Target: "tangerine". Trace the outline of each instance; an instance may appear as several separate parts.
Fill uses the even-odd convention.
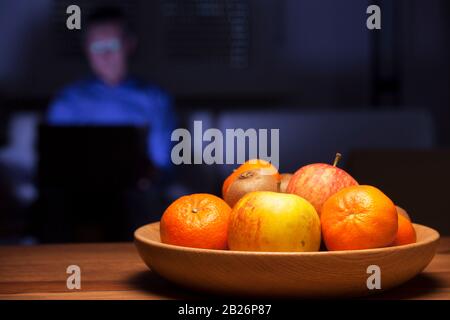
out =
[[[393,245],[396,246],[408,244],[417,242],[416,241],[416,233],[414,228],[410,220],[403,215],[399,213],[398,214],[398,229],[396,237],[394,242]]]
[[[227,249],[227,239],[228,227],[231,209],[227,203],[219,197],[209,194],[194,194],[181,197],[173,202],[165,211],[161,219],[160,226],[160,236],[163,243],[182,246],[209,249]]]
[[[352,250],[378,248],[388,246],[392,244],[397,234],[398,222],[398,217],[395,205],[385,194],[378,189],[372,186],[362,185],[346,187],[330,197],[324,204],[322,208],[321,220],[323,239],[328,250]]]

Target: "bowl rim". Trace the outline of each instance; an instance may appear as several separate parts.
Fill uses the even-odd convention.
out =
[[[325,256],[333,255],[337,256],[357,254],[373,254],[390,251],[408,250],[417,247],[419,247],[436,242],[440,239],[440,235],[438,231],[428,226],[412,223],[415,229],[419,227],[428,229],[432,232],[429,238],[423,241],[404,245],[370,249],[348,250],[324,251],[302,252],[271,252],[249,251],[225,250],[207,249],[181,246],[168,244],[148,239],[141,234],[143,229],[145,229],[153,225],[159,224],[159,222],[156,222],[147,224],[136,229],[134,233],[134,241],[144,243],[148,245],[168,250],[195,253],[199,253],[219,255],[246,256]]]

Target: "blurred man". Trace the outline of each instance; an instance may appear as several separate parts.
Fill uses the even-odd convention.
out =
[[[121,10],[114,8],[102,8],[93,13],[82,26],[84,33],[84,50],[93,74],[86,79],[70,85],[61,92],[50,107],[47,119],[50,125],[127,126],[149,126],[149,132],[147,146],[148,156],[156,170],[149,181],[140,184],[134,189],[114,190],[97,190],[93,193],[80,190],[76,192],[61,190],[52,191],[47,206],[57,207],[46,221],[61,220],[61,225],[66,225],[68,232],[58,225],[50,231],[41,232],[43,238],[51,233],[55,233],[55,229],[61,230],[62,237],[54,237],[48,241],[87,241],[131,240],[132,230],[141,224],[158,219],[163,209],[165,196],[164,187],[167,187],[171,164],[171,134],[175,126],[175,120],[170,97],[158,87],[142,83],[129,75],[128,59],[136,47],[136,40],[131,33]],[[66,237],[76,227],[78,222],[83,236]],[[87,222],[95,226],[86,226]]]
[[[130,32],[127,23],[121,10],[114,8],[104,8],[98,10],[91,15],[84,27],[84,50],[93,73],[91,77],[67,87],[56,99],[50,107],[48,118],[49,124],[64,125],[149,125],[150,129],[148,143],[148,149],[149,157],[157,168],[166,169],[170,166],[170,136],[175,125],[174,114],[172,110],[170,97],[158,87],[144,84],[129,76],[128,59],[136,46],[136,39]]]

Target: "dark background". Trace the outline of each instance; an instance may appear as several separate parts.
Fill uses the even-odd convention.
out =
[[[0,171],[3,177],[0,183],[1,239],[24,243],[38,241],[27,233],[30,209],[40,196],[34,182],[38,157],[35,146],[37,126],[50,101],[63,86],[83,76],[89,70],[79,47],[80,32],[67,30],[65,8],[70,4],[79,4],[84,15],[97,5],[120,4],[127,12],[139,37],[139,49],[133,59],[133,71],[143,78],[161,85],[174,96],[181,127],[191,127],[193,120],[200,119],[213,128],[280,128],[280,171],[288,172],[310,162],[331,162],[337,150],[345,154],[343,165],[359,182],[378,186],[397,203],[409,211],[415,221],[433,226],[446,235],[450,229],[449,207],[446,203],[450,165],[449,147],[450,143],[450,33],[450,2],[443,0],[398,0],[394,1],[334,0],[188,0],[121,1],[0,0]],[[218,193],[230,166],[183,166],[179,181],[186,190]],[[369,4],[378,4],[382,11],[382,30],[371,31],[366,28],[366,9]],[[148,217],[149,221],[156,219],[154,214]]]

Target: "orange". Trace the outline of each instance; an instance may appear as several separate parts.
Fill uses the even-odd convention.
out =
[[[393,246],[403,245],[413,243],[417,242],[416,241],[416,233],[414,228],[410,220],[401,214],[399,212],[398,217],[398,229],[396,237],[394,241]]]
[[[168,244],[190,247],[210,249],[227,249],[227,239],[228,227],[231,209],[225,201],[218,197],[210,194],[192,194],[180,198],[173,202],[165,211],[161,219],[160,226],[161,242]]]
[[[223,184],[222,189],[222,196],[224,197],[228,189],[235,179],[237,179],[241,173],[251,170],[256,169],[267,169],[267,173],[276,176],[278,180],[280,180],[280,176],[276,167],[269,162],[261,159],[251,159],[244,163],[236,169],[227,177]]]
[[[324,204],[322,208],[321,219],[322,231],[323,239],[328,250],[350,250],[367,249],[385,247],[391,245],[396,237],[398,225],[398,221],[396,208],[394,204],[385,194],[375,187],[363,185],[346,187],[330,197]]]
[[[411,219],[409,215],[406,210],[402,208],[397,205],[397,207],[396,205],[397,211],[398,213],[406,218],[411,221]]]

